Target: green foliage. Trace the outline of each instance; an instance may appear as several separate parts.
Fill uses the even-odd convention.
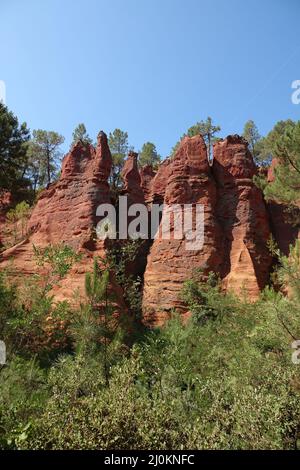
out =
[[[112,171],[110,183],[113,190],[117,190],[121,185],[121,171],[123,167],[127,152],[129,148],[128,141],[128,133],[123,131],[119,129],[115,129],[112,133],[109,134],[108,142],[112,156],[113,163],[112,164]]]
[[[42,279],[44,286],[44,290],[47,292],[63,278],[68,272],[74,263],[79,262],[81,258],[81,254],[77,254],[70,246],[63,244],[58,244],[56,245],[49,245],[44,248],[40,248],[33,245],[35,260],[38,267],[44,269]]]
[[[192,279],[185,282],[182,291],[182,297],[192,314],[195,321],[197,322],[204,323],[208,320],[215,319],[221,320],[225,314],[231,311],[232,307],[236,305],[237,299],[233,296],[229,294],[225,296],[221,294],[221,283],[217,276],[212,271],[208,274],[207,278],[203,276],[202,270],[196,270]]]
[[[205,275],[200,271],[195,271],[194,276],[184,284],[182,296],[193,316],[184,324],[176,313],[163,328],[146,331],[129,350],[124,344],[124,331],[115,314],[114,300],[110,290],[111,267],[119,268],[115,276],[125,276],[127,262],[135,259],[137,246],[118,247],[120,251],[111,253],[107,261],[95,259],[93,272],[87,274],[85,285],[88,302],[68,317],[68,328],[63,333],[64,337],[70,336],[76,349],[59,349],[64,355],[51,354],[53,348],[47,351],[48,361],[43,360],[46,349],[25,354],[24,342],[22,348],[8,348],[8,363],[0,371],[0,447],[4,449],[187,449],[294,449],[299,446],[300,400],[300,384],[299,365],[293,363],[291,343],[299,336],[299,244],[292,248],[290,258],[282,257],[274,243],[270,242],[271,253],[278,257],[277,282],[285,287],[287,282],[294,294],[289,298],[269,287],[265,289],[258,301],[252,304],[223,293],[217,276],[212,273]],[[38,341],[40,333],[34,315],[38,308],[34,298],[31,311],[19,301],[24,298],[16,288],[7,284],[3,273],[0,277],[0,337],[9,343],[28,331],[32,331],[31,345]],[[44,255],[44,267],[50,265],[56,276],[66,272],[60,269],[61,262],[50,249]],[[58,305],[56,314],[45,296],[41,311],[66,319],[68,306]],[[24,323],[10,336],[16,318]]]
[[[161,158],[159,154],[157,152],[155,144],[154,144],[150,142],[145,142],[147,143],[144,143],[140,152],[139,153],[139,164],[140,166],[151,165],[154,169],[160,162]]]
[[[0,337],[5,339],[7,349],[9,354],[19,354],[25,357],[31,357],[34,353],[44,364],[63,351],[71,350],[71,338],[68,331],[71,309],[67,302],[54,302],[53,297],[50,292],[54,285],[58,285],[60,280],[65,276],[75,261],[79,258],[70,247],[64,245],[60,246],[50,246],[43,249],[34,247],[37,265],[44,271],[28,278],[18,288],[10,283],[3,273],[0,279]]]
[[[6,218],[8,223],[6,227],[6,234],[9,240],[6,244],[6,247],[13,245],[22,240],[23,240],[27,232],[26,226],[30,215],[30,205],[25,201],[21,201],[23,202],[18,203],[15,208],[10,209],[6,215]]]
[[[30,167],[29,169],[35,182],[35,189],[38,184],[42,185],[46,184],[50,184],[52,180],[56,177],[58,170],[58,163],[61,157],[60,146],[65,140],[63,136],[56,132],[38,129],[33,131],[33,138],[29,147]]]
[[[0,272],[0,335],[1,339],[5,337],[5,329],[7,320],[13,316],[16,308],[17,302],[17,294],[16,289],[14,285],[9,285],[6,281],[4,272]]]
[[[84,123],[80,123],[75,129],[72,135],[73,138],[71,146],[75,145],[79,141],[86,145],[92,144],[92,140],[89,136],[88,134],[85,126]]]
[[[143,242],[140,238],[135,240],[130,240],[118,242],[114,241],[108,248],[107,253],[107,260],[110,266],[110,269],[114,271],[117,283],[122,287],[124,294],[124,299],[128,307],[135,318],[140,320],[141,314],[142,294],[141,290],[142,286],[142,281],[139,275],[133,274],[130,272],[140,253]]]
[[[270,163],[272,157],[276,158],[277,163],[273,169],[274,179],[270,182],[267,181],[266,176],[262,175],[254,177],[254,182],[264,193],[266,200],[276,201],[285,205],[285,220],[295,226],[300,226],[300,214],[299,209],[300,189],[300,121],[296,122],[288,120],[278,122],[268,136],[260,141],[260,157],[265,158],[267,163]]]
[[[208,321],[204,323],[188,322],[184,328],[179,318],[174,317],[162,330],[149,332],[140,345],[134,345],[130,358],[125,358],[112,368],[110,381],[107,385],[103,379],[100,364],[88,357],[66,358],[52,368],[48,384],[50,396],[43,412],[33,423],[29,437],[23,444],[23,448],[44,449],[180,449],[185,448],[216,449],[293,449],[297,444],[300,414],[299,401],[299,372],[291,360],[290,339],[281,325],[267,295],[256,304],[236,304],[220,322]]]
[[[285,126],[284,133],[279,135],[279,137],[273,141],[274,155],[278,160],[278,165],[274,170],[275,176],[275,180],[266,186],[265,191],[265,195],[267,199],[274,199],[289,205],[296,205],[300,197],[300,120],[296,123],[290,124]]]
[[[26,168],[27,160],[27,145],[29,138],[29,131],[25,122],[20,126],[17,118],[4,104],[0,102],[0,185],[1,191],[6,190],[13,191],[15,194],[28,183],[24,177],[24,169]]]
[[[276,123],[272,130],[267,134],[267,136],[262,139],[259,144],[259,160],[263,162],[266,165],[270,164],[273,158],[277,156],[276,148],[278,143],[281,139],[287,129],[295,125],[294,121],[289,119],[285,121],[280,121]]]
[[[31,139],[28,143],[27,152],[27,161],[26,174],[31,182],[32,190],[35,195],[39,189],[40,190],[46,186],[47,176],[45,162],[45,154],[43,148],[37,143],[35,139]]]
[[[249,148],[251,152],[256,163],[260,164],[265,163],[259,158],[261,151],[261,142],[262,138],[258,130],[256,125],[253,120],[248,120],[245,124],[243,132],[243,136],[247,141],[249,145]]]
[[[33,420],[43,413],[43,407],[47,396],[46,377],[45,373],[38,365],[34,359],[25,360],[13,355],[8,363],[0,372],[0,449],[19,449],[23,447],[29,435]]]
[[[110,276],[109,267],[105,266],[101,269],[99,264],[99,260],[94,258],[93,273],[87,273],[85,279],[85,289],[88,300],[87,304],[81,306],[81,308],[72,324],[71,329],[77,350],[80,354],[91,355],[96,354],[100,356],[103,367],[103,372],[106,384],[109,382],[110,370],[115,361],[122,355],[125,335],[123,316],[116,318],[116,308],[114,304],[114,295],[109,286]]]
[[[100,270],[97,259],[95,257],[94,262],[93,273],[87,273],[85,277],[85,288],[86,294],[93,308],[98,304],[104,300],[106,300],[107,293],[108,289],[109,279],[109,272],[107,269],[102,272]]]

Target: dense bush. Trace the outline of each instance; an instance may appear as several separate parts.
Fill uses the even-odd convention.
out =
[[[86,279],[88,301],[80,310],[68,316],[68,333],[71,343],[70,349],[61,348],[54,354],[53,348],[39,348],[30,352],[24,342],[15,350],[9,348],[8,363],[0,371],[0,448],[37,449],[179,449],[183,448],[218,449],[294,449],[300,447],[300,386],[299,365],[292,363],[292,342],[299,334],[298,298],[296,293],[289,298],[267,287],[257,302],[250,303],[222,293],[218,279],[212,273],[204,284],[200,272],[184,284],[183,296],[192,312],[192,318],[183,326],[176,313],[164,328],[143,332],[129,351],[121,326],[110,329],[111,309],[102,309],[111,303],[107,296],[108,271],[100,271],[95,261],[94,271]],[[1,337],[13,342],[20,332],[32,329],[32,340],[39,338],[39,330],[30,318],[24,319],[24,308],[19,297],[23,291],[9,286],[2,275],[0,286],[1,313],[0,317]],[[295,276],[295,262],[282,258],[277,273],[277,278],[288,282],[287,276]],[[43,317],[55,319],[56,308],[65,309],[62,305],[54,306],[51,302],[43,306],[37,316],[43,325]],[[59,261],[52,266],[48,279],[65,272]],[[38,304],[36,299],[32,304],[32,312],[36,312]],[[293,291],[298,292],[298,284],[295,280]],[[52,250],[43,253],[48,260]],[[59,330],[51,319],[55,333]],[[57,259],[66,261],[63,254]],[[17,322],[18,330],[11,330]],[[60,314],[66,318],[67,310]]]
[[[291,362],[290,340],[280,326],[272,309],[266,311],[265,301],[261,301],[255,306],[242,305],[222,322],[214,322],[198,325],[192,321],[184,328],[176,317],[160,332],[151,332],[140,344],[133,347],[130,358],[125,358],[112,368],[109,384],[105,384],[100,357],[64,357],[51,368],[48,380],[49,396],[44,411],[34,422],[27,439],[21,443],[25,448],[138,449],[202,448],[225,449],[265,449],[296,448],[298,438],[298,424],[300,419],[299,392],[300,386],[298,369]]]

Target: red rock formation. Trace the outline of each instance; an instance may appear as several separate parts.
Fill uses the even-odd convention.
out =
[[[33,212],[28,225],[30,233],[32,231],[31,241],[39,245],[46,245],[51,243],[66,242],[76,249],[81,247],[90,240],[96,221],[96,209],[99,204],[110,202],[109,187],[107,180],[111,167],[112,161],[105,134],[100,132],[96,150],[90,145],[84,145],[79,141],[66,156],[63,161],[61,177],[58,182],[50,185],[48,189],[43,191]]]
[[[214,160],[212,170],[208,164],[205,144],[200,136],[184,139],[173,159],[166,162],[152,181],[152,199],[164,197],[164,203],[168,205],[177,204],[203,204],[205,209],[205,235],[203,249],[196,251],[186,249],[185,240],[154,240],[148,259],[144,280],[144,296],[143,300],[144,320],[147,324],[161,324],[173,308],[186,313],[179,296],[183,281],[190,277],[194,268],[202,268],[206,273],[211,270],[220,273],[226,288],[239,294],[244,290],[251,299],[255,299],[268,280],[272,259],[266,246],[270,235],[269,219],[261,191],[252,182],[256,169],[246,141],[238,136],[230,136],[214,145]]]
[[[143,191],[141,187],[141,177],[139,172],[137,160],[138,154],[132,151],[128,153],[128,157],[125,162],[121,175],[124,185],[124,187],[121,193],[128,196],[128,205],[135,203],[144,203],[144,196]]]
[[[184,281],[190,277],[195,268],[202,268],[206,273],[210,270],[218,271],[222,261],[222,253],[220,249],[220,228],[215,217],[216,193],[216,188],[207,159],[206,147],[202,137],[199,135],[192,138],[187,137],[182,142],[171,162],[166,164],[163,171],[169,174],[165,191],[164,202],[167,208],[175,204],[182,209],[184,204],[192,204],[190,216],[194,218],[193,227],[195,231],[195,204],[204,205],[204,218],[205,228],[203,248],[189,245],[185,236],[181,239],[174,239],[174,220],[171,216],[171,239],[156,238],[151,248],[144,277],[144,294],[143,298],[144,320],[147,324],[156,325],[162,324],[174,308],[179,309],[184,315],[187,311],[180,298],[180,293]],[[163,194],[162,185],[155,187]],[[157,184],[157,176],[153,181]],[[156,188],[155,194],[159,194]]]
[[[150,202],[152,198],[152,186],[153,180],[156,174],[156,173],[151,165],[146,165],[139,169],[141,183],[140,183],[144,198],[146,203]]]
[[[214,145],[214,159],[212,167],[208,164],[206,147],[200,135],[183,139],[174,157],[164,161],[155,174],[150,166],[138,170],[136,153],[130,152],[122,173],[124,184],[122,194],[128,196],[128,206],[137,203],[146,203],[150,215],[154,204],[165,204],[167,209],[175,205],[180,209],[189,203],[194,231],[196,206],[204,205],[204,245],[193,250],[188,243],[187,236],[176,239],[175,220],[171,215],[170,239],[165,239],[160,235],[152,243],[146,264],[149,242],[144,242],[137,258],[130,265],[131,273],[140,274],[145,270],[144,279],[143,311],[145,324],[161,325],[175,307],[185,318],[188,314],[186,307],[182,302],[180,293],[184,281],[191,277],[195,268],[201,268],[205,276],[210,270],[220,274],[225,288],[240,293],[243,288],[251,299],[255,299],[268,280],[272,261],[266,244],[271,232],[269,224],[270,218],[272,231],[281,249],[286,253],[295,233],[283,218],[284,207],[274,202],[266,205],[261,192],[252,181],[256,168],[245,140],[238,136],[230,136]],[[1,254],[0,269],[8,266],[12,258],[17,273],[27,275],[35,273],[37,268],[33,257],[33,244],[40,247],[64,242],[83,254],[82,260],[73,267],[60,286],[56,286],[53,291],[57,300],[72,299],[77,290],[77,301],[84,298],[84,273],[91,271],[94,255],[105,257],[105,241],[95,240],[94,229],[97,223],[96,210],[99,204],[111,202],[111,197],[108,182],[112,161],[106,135],[100,132],[96,149],[90,145],[76,144],[64,159],[60,179],[42,192],[28,224],[30,233],[27,239]],[[126,311],[121,292],[112,278],[111,285],[117,295],[119,308]],[[4,219],[0,209],[0,227]],[[274,163],[268,177],[273,177]]]
[[[268,280],[272,260],[267,247],[267,242],[270,236],[270,228],[265,203],[261,192],[251,180],[256,173],[256,169],[252,156],[249,151],[247,142],[241,136],[230,136],[214,145],[213,173],[217,182],[218,194],[217,214],[223,229],[223,244],[224,260],[221,273],[224,278],[224,284],[226,288],[240,294],[243,288],[250,298],[255,299]]]
[[[10,249],[3,252],[0,264],[0,269],[8,265],[13,259],[13,266],[18,274],[27,275],[33,274],[37,269],[33,254],[33,244],[38,247],[43,247],[49,244],[59,244],[63,242],[71,246],[78,252],[82,252],[82,260],[72,267],[71,271],[61,283],[53,289],[56,300],[68,299],[72,301],[77,291],[77,302],[84,297],[84,277],[85,273],[92,270],[94,256],[105,256],[104,240],[95,240],[94,229],[97,222],[96,211],[99,204],[110,202],[109,186],[107,181],[111,168],[112,160],[105,133],[100,131],[96,150],[90,145],[84,145],[79,141],[64,158],[60,179],[43,191],[32,214],[29,223],[30,235],[26,240]],[[122,299],[118,296],[119,306],[124,307]]]
[[[138,154],[134,152],[129,152],[128,158],[125,162],[123,170],[121,175],[123,180],[123,188],[121,192],[122,196],[127,196],[127,210],[134,204],[145,204],[145,198],[150,190],[149,185],[150,187],[152,171],[151,167],[145,167],[139,171],[137,160]],[[146,239],[140,244],[136,257],[126,264],[126,272],[130,275],[141,278],[145,270],[150,241]],[[129,225],[136,217],[121,213],[121,209],[119,205],[119,216],[126,218],[126,225],[129,229]],[[149,215],[148,210],[146,210],[144,222],[149,222]],[[137,231],[141,234],[141,228],[137,226]],[[126,241],[120,243],[128,243]],[[140,215],[138,211],[137,216]]]
[[[155,176],[152,181],[151,185],[151,189],[149,197],[149,202],[158,203],[158,204],[163,203],[164,199],[167,182],[171,174],[172,168],[172,159],[168,158],[162,162]]]

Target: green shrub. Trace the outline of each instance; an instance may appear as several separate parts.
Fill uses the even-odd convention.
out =
[[[94,271],[86,277],[87,304],[70,315],[67,305],[59,304],[54,307],[46,294],[40,304],[35,298],[26,316],[19,295],[0,278],[0,300],[4,315],[0,316],[2,330],[13,343],[31,332],[33,345],[39,342],[43,323],[35,320],[45,318],[45,313],[51,315],[51,325],[55,319],[68,318],[68,334],[77,348],[68,350],[54,348],[33,350],[21,342],[15,358],[10,352],[9,364],[0,370],[0,447],[27,449],[228,449],[294,449],[300,447],[300,384],[299,365],[292,363],[292,342],[299,333],[299,308],[296,296],[289,298],[271,288],[265,289],[257,303],[248,303],[222,291],[218,279],[211,273],[204,283],[202,273],[198,273],[184,285],[183,295],[192,316],[184,326],[176,313],[163,328],[147,331],[130,349],[125,345],[122,327],[114,328],[111,322],[115,322],[108,286],[109,275],[107,269],[101,271],[95,259]],[[55,328],[55,334],[61,334],[62,341],[66,333]],[[62,350],[69,353],[57,357]]]
[[[47,397],[46,374],[39,367],[34,359],[27,361],[19,357],[12,356],[6,365],[0,369],[0,449],[15,449],[21,448],[28,437],[34,418],[42,414],[43,407]]]

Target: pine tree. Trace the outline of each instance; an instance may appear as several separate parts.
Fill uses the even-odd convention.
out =
[[[161,158],[156,149],[156,145],[150,142],[146,142],[145,144],[144,142],[142,149],[139,154],[139,162],[140,166],[149,165],[153,167],[157,166],[160,162]]]
[[[265,187],[265,195],[267,199],[274,199],[288,205],[296,207],[300,199],[300,121],[286,126],[283,135],[278,134],[272,143],[274,152],[274,157],[276,157],[278,164],[274,170],[275,176],[274,181]]]
[[[119,129],[115,129],[109,136],[108,142],[112,156],[113,163],[112,164],[111,185],[113,190],[117,190],[121,184],[121,171],[123,167],[127,152],[129,148],[128,141],[128,133],[123,131]]]
[[[0,102],[0,186],[1,190],[7,190],[15,192],[26,185],[25,173],[27,165],[27,147],[30,136],[26,123],[20,125],[17,118],[5,105]]]
[[[109,381],[110,367],[118,356],[124,333],[123,332],[121,322],[115,319],[114,315],[116,308],[114,304],[114,296],[110,289],[110,268],[102,259],[103,268],[100,269],[99,260],[95,257],[92,272],[86,274],[85,281],[85,290],[88,301],[87,304],[81,306],[81,313],[80,317],[73,327],[73,335],[80,352],[84,354],[91,354],[100,353],[103,361],[103,370],[106,385]]]
[[[273,158],[276,157],[276,148],[277,144],[283,137],[286,130],[287,129],[295,126],[295,122],[289,119],[285,121],[280,121],[276,123],[272,130],[268,133],[266,137],[260,139],[256,146],[258,155],[257,156],[257,164],[264,166],[269,166]]]
[[[249,148],[251,152],[256,163],[259,163],[260,159],[259,160],[260,150],[260,143],[262,138],[260,134],[256,125],[253,120],[248,120],[245,125],[243,132],[243,136],[247,141],[249,145]]]
[[[75,145],[76,143],[80,141],[81,142],[85,145],[88,145],[92,143],[92,139],[90,138],[88,134],[85,126],[84,123],[80,123],[75,129],[72,135],[73,136],[73,140],[71,146]]]
[[[58,168],[58,162],[61,156],[60,147],[65,140],[63,136],[56,132],[52,131],[48,131],[39,129],[33,131],[32,149],[31,151],[33,158],[36,151],[37,159],[38,159],[37,164],[40,168],[39,170],[42,176],[42,181],[46,181],[46,184],[50,184],[53,178],[56,176]]]

